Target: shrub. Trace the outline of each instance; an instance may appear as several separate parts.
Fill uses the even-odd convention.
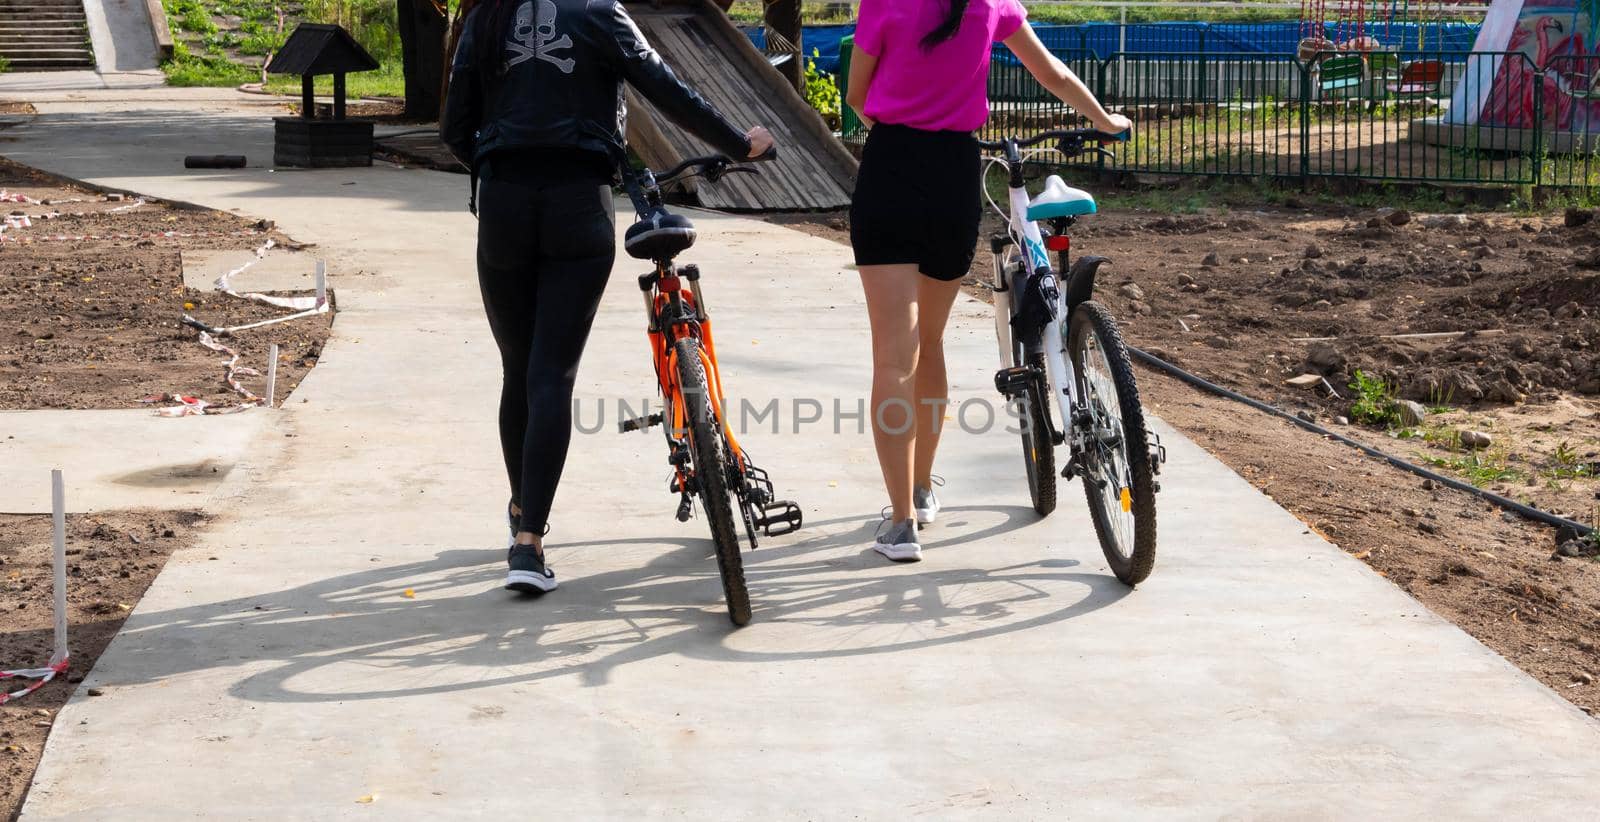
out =
[[[807,61],[804,80],[804,92],[807,103],[822,115],[832,129],[837,130],[841,125],[841,95],[838,83],[834,76],[818,70],[814,58]],[[813,58],[818,55],[820,51],[813,49]]]

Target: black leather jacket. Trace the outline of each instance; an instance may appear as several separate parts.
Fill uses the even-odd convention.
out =
[[[480,30],[488,21],[482,5],[467,16],[453,66],[449,91],[441,121],[441,137],[457,159],[475,170],[480,159],[495,151],[526,148],[573,147],[602,152],[618,162],[625,159],[626,108],[621,83],[626,80],[664,114],[730,157],[745,158],[751,149],[744,135],[695,92],[683,84],[650,46],[618,0],[522,0],[513,14],[505,45],[505,63],[493,78],[474,64],[478,38],[496,35]]]

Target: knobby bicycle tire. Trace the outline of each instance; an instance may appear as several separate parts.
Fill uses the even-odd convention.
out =
[[[1122,424],[1122,452],[1129,465],[1131,506],[1134,528],[1131,551],[1124,556],[1109,518],[1114,512],[1107,509],[1107,502],[1097,481],[1099,467],[1092,453],[1083,454],[1083,483],[1097,537],[1109,564],[1117,578],[1128,585],[1136,585],[1149,577],[1154,565],[1156,544],[1155,486],[1147,432],[1131,359],[1116,323],[1106,308],[1096,301],[1086,301],[1077,306],[1072,315],[1069,348],[1081,397],[1086,404],[1090,401],[1087,373],[1084,366],[1085,343],[1091,333],[1097,339],[1111,376]]]
[[[728,471],[720,424],[711,409],[709,389],[698,339],[686,338],[675,343],[679,385],[689,423],[689,436],[702,509],[709,523],[730,620],[736,625],[743,626],[752,619],[752,611],[743,568],[740,542],[735,527],[728,486]]]
[[[1048,377],[1044,377],[1029,388],[1022,398],[1025,417],[1021,422],[1022,449],[1031,501],[1035,511],[1042,517],[1054,512],[1057,502],[1057,476],[1047,399],[1050,393]],[[1026,355],[1026,364],[1037,369],[1042,376],[1046,371],[1043,352]]]

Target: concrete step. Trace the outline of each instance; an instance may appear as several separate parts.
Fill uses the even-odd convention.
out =
[[[11,66],[10,70],[15,73],[39,71],[81,70],[95,68],[94,60],[85,56],[73,59],[55,58],[8,58]]]
[[[29,49],[0,49],[0,54],[14,62],[20,59],[88,59],[90,54],[87,49],[77,48],[31,48]]]
[[[0,45],[26,45],[63,44],[75,46],[85,45],[87,39],[84,32],[65,32],[58,34],[11,34],[0,31]]]

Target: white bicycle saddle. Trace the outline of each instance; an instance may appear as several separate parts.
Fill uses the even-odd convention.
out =
[[[1031,221],[1096,213],[1097,207],[1095,200],[1089,192],[1068,186],[1058,175],[1050,175],[1047,179],[1043,191],[1030,202],[1027,212],[1027,218]]]

